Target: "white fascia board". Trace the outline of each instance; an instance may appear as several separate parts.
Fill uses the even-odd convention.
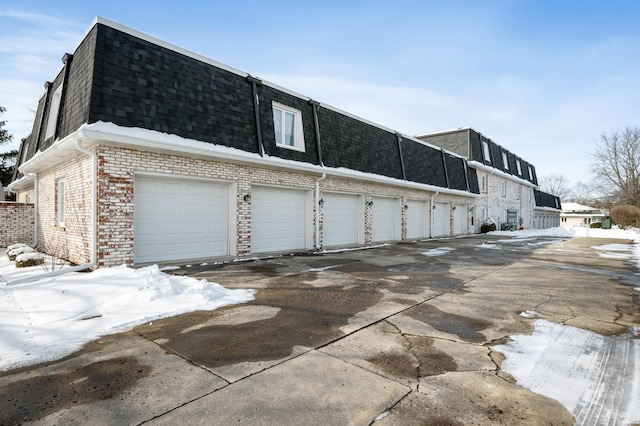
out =
[[[543,211],[559,213],[559,214],[562,212],[561,209],[554,208],[550,207],[544,207],[536,206],[535,205],[534,210],[539,210]]]
[[[495,168],[476,161],[468,161],[468,166],[487,172],[494,175],[497,175],[505,179],[509,180],[528,186],[532,188],[538,188],[538,186],[532,183],[527,180],[522,179],[516,176],[506,173]]]
[[[27,176],[24,176],[19,179],[9,184],[6,188],[11,191],[14,192],[24,190],[33,187],[33,179]]]
[[[77,131],[53,144],[49,149],[34,156],[20,167],[22,173],[42,171],[78,153],[75,143],[79,140],[87,144],[91,143],[138,148],[175,154],[192,155],[246,164],[253,164],[265,167],[292,170],[321,175],[325,173],[332,176],[384,184],[398,187],[473,198],[479,197],[479,195],[464,191],[413,182],[342,168],[333,168],[269,156],[261,157],[257,154],[225,146],[184,138],[178,136],[145,129],[121,127],[112,123],[100,122],[81,126]]]

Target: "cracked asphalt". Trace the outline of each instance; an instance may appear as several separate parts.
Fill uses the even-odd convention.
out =
[[[560,403],[516,385],[513,378],[499,369],[504,357],[492,348],[514,334],[530,334],[533,320],[518,315],[524,311],[536,311],[545,319],[609,335],[621,335],[640,325],[637,268],[627,260],[600,257],[593,246],[632,241],[579,238],[513,238],[501,236],[477,235],[461,238],[393,244],[376,248],[335,253],[285,255],[268,259],[184,267],[171,273],[192,275],[233,288],[255,288],[255,301],[211,311],[202,311],[145,324],[125,333],[104,337],[63,360],[0,374],[0,424],[94,424],[131,424],[372,425],[486,425],[571,425],[576,420]]]

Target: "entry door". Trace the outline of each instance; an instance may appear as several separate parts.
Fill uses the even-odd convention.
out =
[[[251,253],[259,253],[292,250],[310,248],[309,242],[310,238],[309,229],[310,219],[308,213],[308,199],[309,191],[300,189],[253,186],[251,192]]]

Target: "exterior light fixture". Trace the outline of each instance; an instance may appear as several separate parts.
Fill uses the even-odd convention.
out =
[[[324,206],[324,199],[321,198],[319,201],[319,205],[320,207]]]
[[[244,201],[247,202],[251,200],[251,195],[252,194],[248,193],[244,195],[243,198]]]

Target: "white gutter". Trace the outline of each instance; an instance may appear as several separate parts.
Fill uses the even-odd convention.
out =
[[[319,240],[319,230],[320,208],[321,208],[320,203],[319,192],[320,194],[319,185],[320,181],[326,179],[326,173],[323,173],[321,177],[317,178],[315,184],[315,204],[316,209],[315,226],[315,231],[316,249],[320,250],[321,246]]]
[[[63,268],[40,274],[14,280],[7,283],[7,285],[23,284],[72,272],[82,271],[94,267],[97,263],[97,169],[97,153],[82,146],[83,135],[80,135],[76,140],[75,146],[77,150],[92,157],[92,196],[91,219],[91,224],[92,252],[91,259],[89,263],[68,268]],[[36,228],[34,235],[37,238],[37,178],[35,174],[30,173],[27,175],[34,178],[34,191],[36,218],[34,221]]]

